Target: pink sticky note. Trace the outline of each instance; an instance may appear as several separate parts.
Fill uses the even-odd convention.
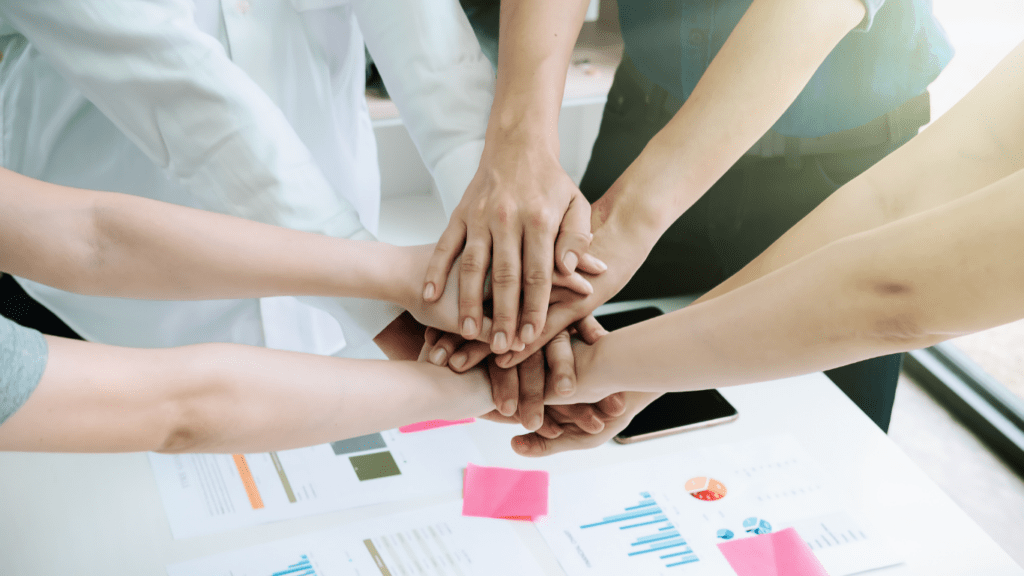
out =
[[[463,515],[496,518],[521,519],[533,519],[547,514],[549,476],[549,472],[478,466],[469,463],[465,475],[463,495]]]
[[[804,541],[792,527],[778,532],[770,533],[717,544],[738,576],[829,576],[824,568]]]
[[[475,418],[464,419],[452,421],[446,420],[429,420],[400,427],[399,431],[403,433],[409,433],[416,432],[449,426],[461,424],[471,423],[475,422]]]

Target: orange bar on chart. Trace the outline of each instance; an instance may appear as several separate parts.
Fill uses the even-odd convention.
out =
[[[244,455],[240,454],[233,454],[232,457],[239,473],[251,505],[253,509],[262,509],[264,505],[255,482],[250,471]]]

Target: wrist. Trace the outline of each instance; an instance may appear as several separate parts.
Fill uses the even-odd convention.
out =
[[[425,274],[424,264],[430,256],[430,252],[424,252],[420,246],[401,247],[380,243],[380,248],[372,259],[375,271],[372,275],[375,293],[372,298],[389,302],[411,312],[422,306],[423,296],[423,278]]]
[[[605,377],[604,360],[607,355],[602,353],[603,343],[609,336],[606,335],[590,346],[581,340],[573,340],[573,348],[578,390],[576,397],[584,393],[588,401],[596,401],[604,398],[618,391]]]
[[[560,145],[558,134],[558,114],[546,112],[528,104],[520,105],[495,106],[491,114],[485,136],[484,158],[495,154],[499,157],[510,154],[542,153],[557,159],[559,155]]]
[[[612,225],[621,233],[627,233],[651,248],[661,236],[703,193],[686,174],[669,166],[686,164],[677,158],[656,158],[657,152],[646,151],[620,176],[600,199],[595,202],[592,209],[595,229],[605,225]]]
[[[441,404],[444,419],[453,420],[479,416],[496,409],[493,399],[491,386],[484,369],[480,368],[475,368],[461,374],[454,372],[448,368],[434,366],[428,363],[421,362],[417,365],[422,366],[432,374]]]

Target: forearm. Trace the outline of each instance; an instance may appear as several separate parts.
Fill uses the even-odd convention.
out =
[[[160,350],[136,350],[48,337],[51,357],[39,386],[23,407],[0,428],[0,450],[105,452],[155,450],[174,452],[252,452],[293,448],[350,437],[431,418],[455,419],[483,414],[493,409],[489,384],[479,372],[461,376],[425,363],[340,359],[225,344],[212,344]]]
[[[293,295],[345,296],[399,301],[403,296],[394,277],[402,250],[382,243],[353,241],[297,231],[127,195],[73,189],[33,180],[8,171],[2,171],[0,230],[5,245],[20,247],[0,254],[3,270],[63,289],[86,294],[134,298],[187,300]]]
[[[498,71],[495,97],[487,130],[485,153],[503,153],[500,148],[512,142],[528,147],[539,147],[557,157],[558,153],[557,123],[571,54],[583,22],[588,3],[584,0],[553,2],[546,0],[517,0],[501,2]]]
[[[792,103],[820,65],[842,38],[860,22],[864,15],[864,5],[857,0],[754,0],[711,63],[678,113],[648,144],[641,154],[600,201],[603,210],[630,220],[639,233],[646,234],[651,244],[749,149],[778,119]]]
[[[1024,174],[1017,173],[959,201],[832,243],[772,273],[717,298],[608,335],[596,344],[587,372],[597,384],[596,395],[622,389],[649,391],[689,390],[764,381],[822,370],[880,355],[924,347],[954,336],[992,327],[1024,316],[1018,288],[1024,280],[1024,265],[1005,248],[1024,241],[1018,217],[1024,207]],[[581,390],[589,376],[582,375]]]
[[[956,200],[1024,168],[1024,156],[1018,152],[1024,148],[1024,109],[1015,104],[1024,94],[1024,43],[1009,55],[965,97],[919,135],[841,188],[787,232],[747,266],[698,300],[702,302],[721,295],[782,267],[836,240],[908,217]]]

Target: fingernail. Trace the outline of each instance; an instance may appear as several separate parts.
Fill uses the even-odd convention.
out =
[[[571,380],[568,378],[562,378],[556,385],[556,390],[559,394],[564,395],[571,393],[573,388]]]
[[[591,283],[585,279],[583,279],[583,282],[585,287],[588,292],[588,295],[594,293],[594,289]]]
[[[599,270],[603,272],[608,270],[608,265],[596,257],[591,256],[593,262]]]
[[[492,348],[495,349],[503,350],[507,348],[507,340],[504,332],[498,332],[493,336],[493,341]]]
[[[535,338],[535,330],[533,324],[527,324],[522,327],[521,332],[520,338],[524,344],[529,344],[533,342]]]
[[[575,270],[578,263],[578,257],[574,252],[568,251],[563,258],[563,262],[567,269],[570,274]]]
[[[526,346],[527,345],[522,342],[516,342],[511,348],[513,351],[518,352],[525,350]]]
[[[427,283],[424,288],[423,297],[426,301],[432,298],[435,292],[435,288],[433,283]]]
[[[437,348],[430,353],[430,362],[438,366],[443,366],[444,362],[447,352],[444,348]]]
[[[468,338],[472,337],[475,332],[476,326],[474,319],[467,317],[464,321],[463,325],[462,336]]]
[[[589,233],[589,239],[592,241],[594,237],[594,234],[593,233]]]
[[[448,364],[461,369],[468,359],[466,353],[462,352],[458,352],[452,356]]]
[[[510,399],[504,402],[500,410],[503,416],[511,416],[515,413],[516,407],[516,400]]]
[[[529,420],[529,422],[526,427],[531,431],[535,431],[541,427],[542,423],[542,417],[538,415],[533,415]]]

